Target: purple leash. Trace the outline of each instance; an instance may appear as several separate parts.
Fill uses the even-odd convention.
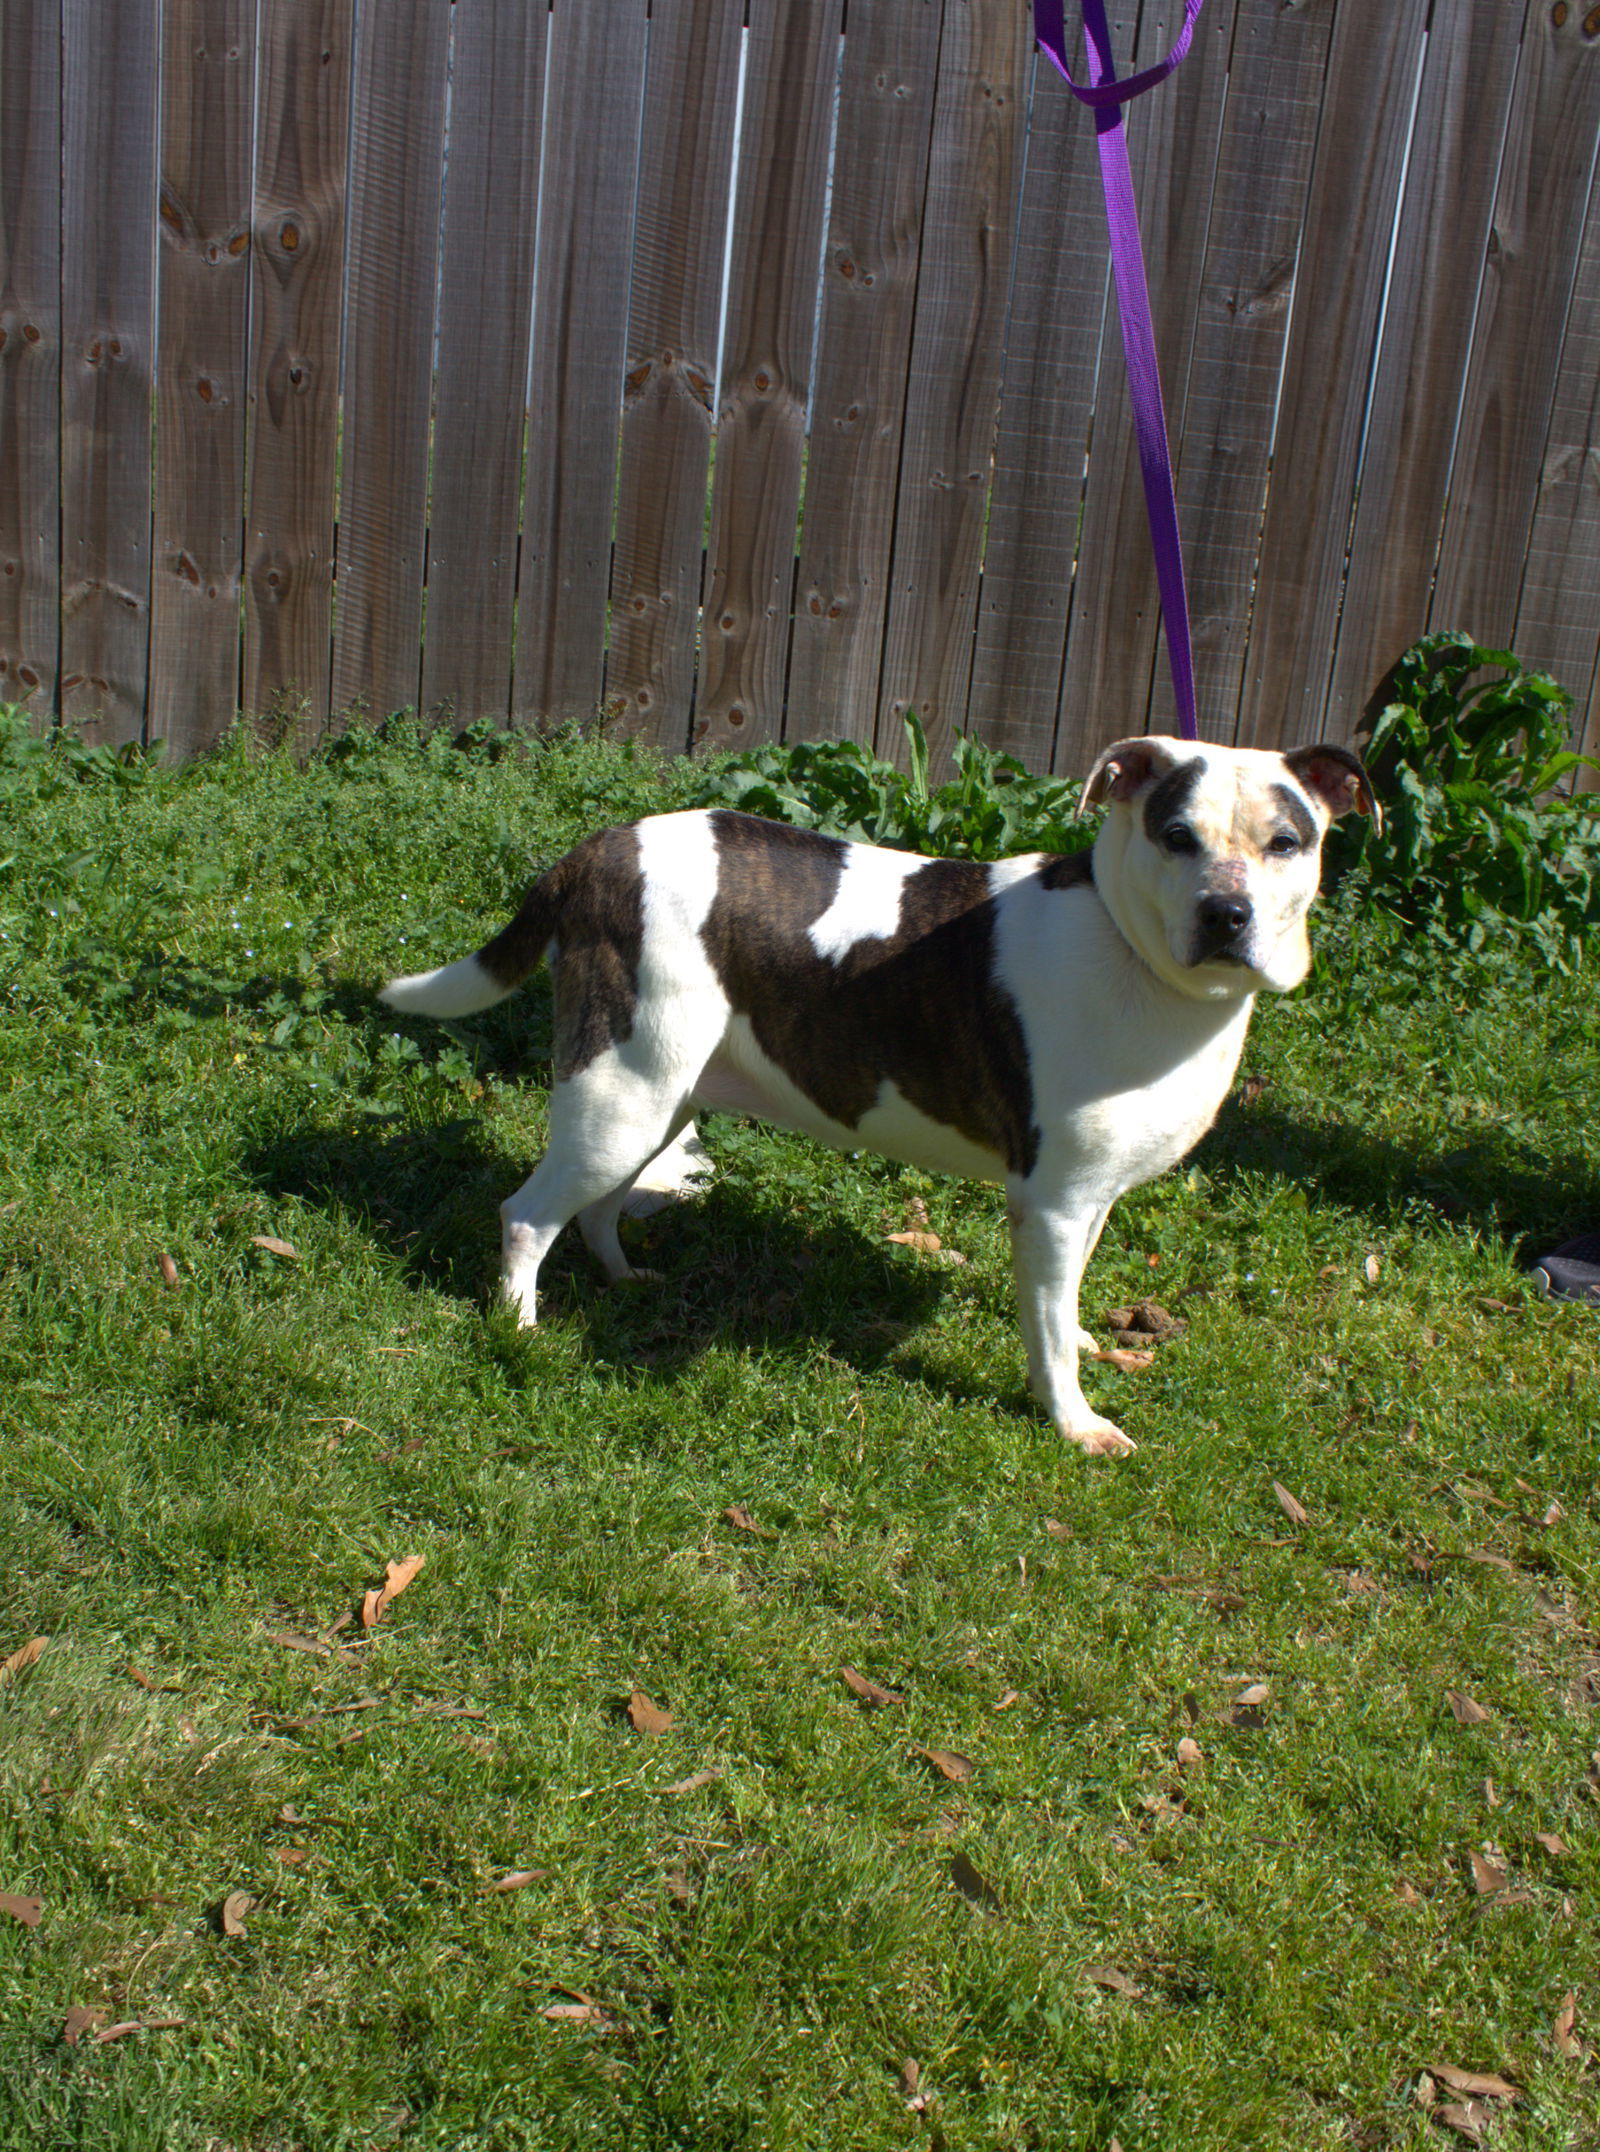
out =
[[[1181,34],[1164,60],[1119,82],[1115,74],[1104,0],[1082,0],[1091,79],[1088,88],[1074,81],[1067,65],[1064,0],[1035,0],[1034,18],[1037,41],[1077,97],[1094,111],[1123,341],[1150,529],[1180,731],[1185,739],[1198,738],[1190,629],[1170,454],[1132,176],[1120,106],[1167,78],[1187,54],[1203,0],[1186,0]]]

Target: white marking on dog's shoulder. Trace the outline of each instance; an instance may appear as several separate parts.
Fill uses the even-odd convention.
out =
[[[716,895],[718,860],[715,830],[710,814],[704,810],[688,810],[646,819],[636,825],[643,879],[646,932],[663,927],[698,938]]]
[[[1040,853],[1031,853],[1004,858],[990,863],[988,870],[990,894],[997,898],[1008,890],[1040,873],[1048,855]]]
[[[838,961],[863,939],[892,939],[899,925],[902,896],[906,881],[928,863],[919,856],[853,843],[845,848],[842,877],[830,906],[807,930],[811,944],[819,958]]]

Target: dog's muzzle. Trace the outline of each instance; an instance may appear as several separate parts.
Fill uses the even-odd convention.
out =
[[[1219,892],[1203,896],[1197,903],[1191,960],[1196,965],[1207,962],[1248,963],[1250,938],[1254,920],[1253,905],[1248,897],[1238,892]]]

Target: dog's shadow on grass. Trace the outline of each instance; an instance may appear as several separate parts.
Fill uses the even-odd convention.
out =
[[[1237,1091],[1225,1104],[1216,1124],[1195,1155],[1208,1174],[1222,1180],[1263,1171],[1303,1186],[1309,1195],[1389,1220],[1420,1205],[1446,1222],[1472,1224],[1530,1257],[1593,1225],[1600,1213],[1600,1159],[1553,1145],[1543,1150],[1495,1124],[1441,1152],[1423,1152],[1379,1137],[1345,1117],[1308,1118],[1261,1099],[1249,1104]]]
[[[661,1275],[625,1287],[608,1287],[574,1225],[562,1234],[540,1272],[541,1317],[550,1323],[581,1322],[588,1352],[599,1362],[670,1373],[719,1344],[807,1351],[819,1342],[865,1372],[881,1363],[936,1310],[945,1283],[937,1271],[911,1267],[855,1226],[828,1219],[816,1205],[788,1208],[730,1173],[690,1202],[670,1203],[649,1219],[622,1224],[629,1257]],[[521,1183],[530,1163],[499,1150],[481,1123],[465,1120],[425,1129],[336,1132],[309,1130],[263,1146],[244,1161],[257,1183],[272,1193],[347,1214],[397,1258],[413,1281],[488,1310],[494,1304],[499,1270],[498,1202]]]

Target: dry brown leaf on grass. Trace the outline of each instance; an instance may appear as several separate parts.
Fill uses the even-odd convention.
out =
[[[1490,1712],[1462,1691],[1447,1689],[1446,1700],[1457,1722],[1464,1725],[1488,1723],[1491,1717]]]
[[[0,1663],[0,1687],[4,1686],[37,1661],[45,1649],[50,1639],[36,1635]]]
[[[1145,1993],[1145,1989],[1116,1967],[1108,1964],[1097,1963],[1087,1965],[1083,1968],[1085,1977],[1098,1987],[1131,1999],[1137,1999]]]
[[[721,1768],[707,1767],[670,1784],[661,1791],[668,1796],[682,1796],[721,1780],[725,1774]]]
[[[652,1738],[658,1738],[673,1727],[675,1720],[673,1712],[657,1705],[642,1688],[636,1688],[631,1692],[626,1708],[627,1715],[635,1730]]]
[[[251,1244],[285,1260],[294,1261],[300,1260],[299,1252],[295,1245],[285,1240],[269,1235],[259,1234],[251,1236]]]
[[[1280,1483],[1274,1480],[1272,1486],[1278,1505],[1290,1522],[1296,1525],[1306,1525],[1309,1521],[1308,1513],[1298,1500]]]
[[[480,1886],[487,1893],[507,1893],[522,1889],[535,1882],[547,1878],[549,1871],[541,1868],[515,1869]]]
[[[599,2031],[612,2031],[618,2029],[618,2021],[603,2009],[584,1991],[573,1989],[557,1990],[573,1999],[545,2006],[540,2014],[548,2021],[557,2024],[569,2024]]]
[[[1444,2103],[1432,2109],[1431,2119],[1475,2143],[1483,2143],[1485,2125],[1492,2119],[1493,2111],[1484,2101],[1470,2101]]]
[[[1138,1351],[1114,1347],[1096,1350],[1092,1356],[1098,1363],[1109,1365],[1123,1372],[1137,1372],[1145,1370],[1153,1364],[1155,1354],[1151,1351]]]
[[[1013,1689],[1007,1689],[997,1700],[992,1708],[997,1713],[1010,1709],[1020,1700],[1020,1693]]]
[[[1502,1861],[1480,1853],[1475,1849],[1469,1849],[1469,1860],[1475,1893],[1482,1897],[1488,1897],[1507,1890],[1510,1875]]]
[[[770,1532],[758,1525],[753,1518],[748,1508],[743,1504],[734,1504],[725,1509],[722,1513],[723,1520],[737,1529],[758,1536],[773,1536]]]
[[[1534,1832],[1534,1837],[1536,1842],[1554,1857],[1560,1858],[1567,1855],[1570,1849],[1557,1833],[1550,1832]]]
[[[1582,2060],[1583,2046],[1576,2036],[1576,1992],[1569,1989],[1553,2021],[1552,2036],[1557,2052],[1568,2060]]]
[[[228,1893],[221,1904],[218,1914],[219,1925],[223,1934],[232,1937],[243,1936],[246,1932],[246,1919],[257,1906],[257,1900],[250,1894],[241,1890]]]
[[[899,2077],[899,2089],[910,2111],[919,2115],[927,2112],[931,2103],[927,2095],[920,2091],[920,2062],[914,2058],[906,2058],[902,2064]]]
[[[6,1915],[30,1929],[37,1929],[42,1917],[42,1901],[39,1897],[0,1892],[0,1914]]]
[[[176,1289],[181,1281],[177,1264],[170,1254],[164,1251],[158,1254],[158,1264],[165,1283],[169,1289]]]
[[[877,1683],[859,1673],[853,1666],[843,1665],[839,1670],[841,1678],[854,1694],[864,1702],[876,1708],[898,1705],[905,1701],[905,1695]]]
[[[67,2013],[60,2036],[65,2045],[76,2046],[86,2031],[92,2031],[104,2021],[105,2009],[87,2006],[73,2006]]]
[[[1493,2073],[1480,2073],[1438,2063],[1428,2066],[1431,2075],[1450,2090],[1477,2099],[1490,2099],[1514,2101],[1521,2097],[1521,2090],[1504,2077]]]
[[[1047,1534],[1060,1541],[1069,1541],[1075,1536],[1072,1528],[1059,1520],[1048,1516],[1044,1521],[1044,1528]]]
[[[415,1555],[387,1563],[385,1584],[380,1588],[370,1589],[364,1595],[361,1613],[362,1626],[367,1629],[374,1627],[393,1600],[406,1590],[425,1564],[425,1555]]]
[[[938,1234],[927,1231],[906,1231],[888,1234],[885,1238],[892,1243],[907,1246],[921,1253],[938,1253],[943,1244]]]
[[[1363,1268],[1363,1274],[1369,1284],[1376,1284],[1381,1274],[1381,1266],[1378,1256],[1370,1251],[1364,1259]]]
[[[913,1744],[912,1753],[922,1756],[947,1780],[963,1784],[974,1776],[976,1766],[973,1760],[958,1752]]]
[[[181,2028],[186,2021],[177,2017],[126,2020],[100,2027],[92,2035],[97,2044],[104,2044],[120,2040],[136,2033]]]
[[[1203,1753],[1198,1743],[1192,1737],[1184,1736],[1177,1745],[1177,1761],[1181,1771],[1199,1767],[1203,1761]]]

